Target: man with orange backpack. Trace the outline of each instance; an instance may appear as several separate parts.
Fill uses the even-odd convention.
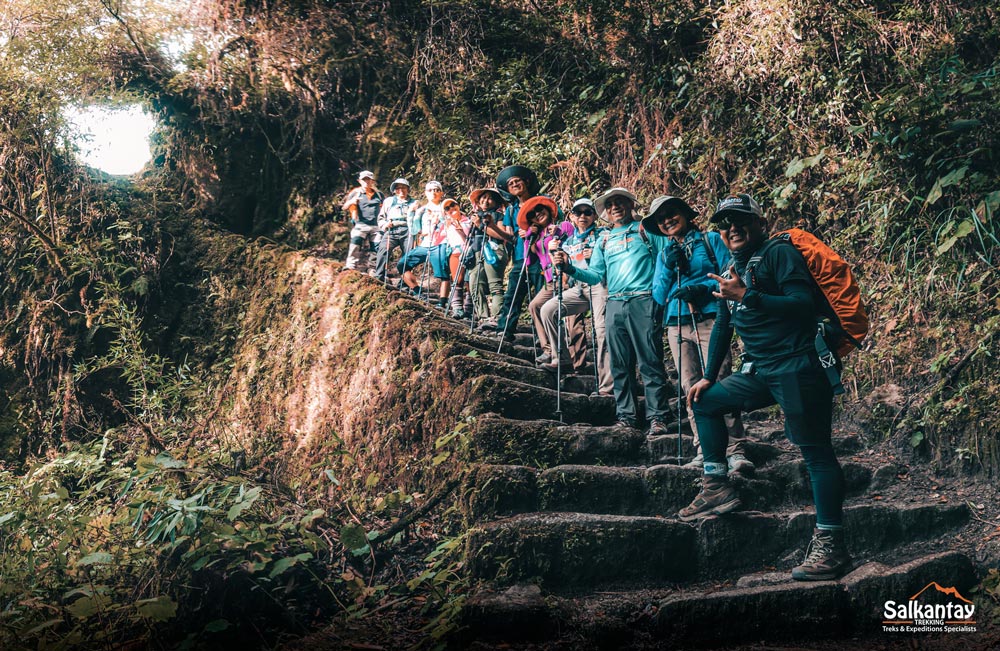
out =
[[[824,295],[826,279],[791,240],[783,237],[767,238],[767,225],[759,206],[749,195],[741,194],[724,198],[712,217],[733,257],[733,264],[725,275],[707,274],[719,283],[719,291],[712,293],[720,302],[712,334],[706,376],[689,389],[688,402],[696,418],[704,456],[703,488],[693,502],[678,513],[682,520],[689,521],[737,510],[742,504],[727,475],[726,450],[728,435],[723,416],[736,409],[754,410],[778,403],[784,413],[786,437],[800,448],[808,468],[816,510],[816,527],[803,563],[791,571],[796,580],[829,580],[849,572],[852,562],[845,545],[843,527],[844,475],[831,443],[832,402],[838,380],[829,374],[820,349],[830,352],[817,334],[817,323],[831,305]],[[746,354],[740,371],[716,382],[734,330],[740,337]],[[846,264],[830,251],[843,266],[841,273],[857,290]]]

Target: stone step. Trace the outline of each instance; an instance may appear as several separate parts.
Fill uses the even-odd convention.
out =
[[[471,528],[466,549],[466,563],[474,577],[504,585],[526,580],[539,581],[543,588],[556,587],[562,591],[617,585],[640,586],[731,576],[735,573],[795,562],[810,539],[815,520],[813,512],[774,513],[740,512],[689,523],[656,517],[561,513],[526,513]],[[887,550],[906,543],[936,537],[965,523],[969,517],[966,505],[943,505],[935,503],[894,506],[862,504],[845,508],[844,517],[849,548],[855,556]]]
[[[554,389],[544,388],[494,375],[483,375],[470,381],[468,395],[477,397],[476,401],[467,406],[468,415],[492,413],[519,420],[558,420],[557,407],[557,393]],[[566,423],[588,423],[596,425],[607,425],[614,422],[615,415],[614,400],[608,397],[594,397],[564,392],[559,400],[562,413],[562,421]]]
[[[646,437],[640,430],[613,425],[595,426],[582,424],[565,425],[549,420],[524,421],[506,418],[492,414],[478,416],[472,430],[469,448],[473,460],[497,464],[528,464],[546,467],[567,463],[625,465],[644,457]],[[601,400],[613,405],[613,399],[601,397],[590,400]]]
[[[594,645],[603,648],[668,648],[672,646],[726,648],[731,644],[763,643],[805,639],[860,637],[879,640],[881,649],[888,638],[881,628],[885,601],[905,602],[933,582],[967,596],[977,580],[970,559],[960,552],[948,551],[893,565],[866,563],[838,581],[803,583],[792,581],[788,572],[773,575],[775,579],[765,582],[749,581],[758,575],[742,578],[735,587],[712,585],[654,591],[636,590],[565,597],[544,594],[538,585],[518,584],[505,590],[485,589],[472,596],[463,608],[461,621],[466,632],[464,642],[496,643],[553,640],[563,631],[571,631],[576,648]],[[908,637],[900,635],[899,642],[909,648]],[[874,648],[870,645],[855,644],[850,648]]]
[[[701,470],[670,465],[631,467],[566,464],[540,470],[524,466],[484,465],[477,468],[467,482],[465,512],[475,521],[535,511],[595,513],[625,515],[672,516],[694,499],[701,487]],[[740,495],[744,510],[770,510],[795,503],[811,505],[812,493],[806,477],[786,472],[786,466],[796,468],[801,462],[782,463],[777,473],[766,467],[752,477],[734,476],[732,480]],[[868,486],[871,473],[865,467],[853,462],[843,462],[848,494],[857,494]]]

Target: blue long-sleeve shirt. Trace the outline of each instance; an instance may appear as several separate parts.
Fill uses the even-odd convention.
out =
[[[720,275],[731,265],[731,255],[720,235],[714,232],[703,233],[693,228],[686,235],[681,244],[689,261],[689,269],[681,275],[680,283],[681,287],[697,285],[704,286],[710,291],[718,291],[718,283],[707,276],[708,272]],[[667,320],[689,317],[690,311],[686,301],[681,301],[680,310],[678,314],[678,301],[674,300],[678,289],[677,270],[666,263],[670,243],[657,257],[653,281],[653,296],[657,303],[666,307],[665,316]],[[694,305],[695,311],[704,315],[713,315],[717,313],[717,303],[710,295],[704,305]],[[713,265],[705,244],[706,236],[719,266]],[[670,241],[666,238],[655,238]]]
[[[608,288],[609,300],[626,300],[631,297],[651,294],[656,257],[666,247],[667,238],[655,238],[639,232],[639,222],[632,222],[626,225],[615,227],[597,242],[587,270],[571,267],[568,273],[578,280],[591,285],[595,285],[603,281]]]

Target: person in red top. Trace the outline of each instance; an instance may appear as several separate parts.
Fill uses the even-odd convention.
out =
[[[343,209],[349,211],[353,227],[350,236],[350,245],[344,269],[366,271],[368,267],[368,259],[371,247],[378,230],[378,217],[384,196],[376,187],[374,174],[368,170],[364,170],[359,175],[360,186],[351,191],[344,202]]]

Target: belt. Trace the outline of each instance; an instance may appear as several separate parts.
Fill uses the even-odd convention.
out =
[[[611,300],[622,298],[630,298],[646,296],[651,296],[652,293],[651,290],[646,290],[642,291],[622,292],[611,294],[607,297]]]

